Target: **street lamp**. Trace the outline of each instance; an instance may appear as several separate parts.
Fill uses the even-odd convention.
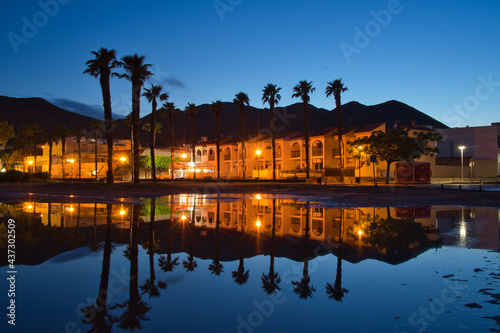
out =
[[[184,164],[184,178],[187,178],[187,174],[186,161],[185,161],[187,157],[187,154],[186,153],[182,153],[181,156],[182,160],[183,158]]]
[[[122,163],[126,161],[128,159],[124,156],[122,156],[121,155],[120,160]]]
[[[259,149],[256,150],[257,160],[257,164],[258,174],[257,179],[260,179],[260,168],[259,164],[260,160],[260,155],[261,157],[262,151]]]
[[[464,181],[463,166],[463,152],[466,147],[464,146],[459,146],[458,149],[460,149],[461,153],[461,179],[462,183]]]

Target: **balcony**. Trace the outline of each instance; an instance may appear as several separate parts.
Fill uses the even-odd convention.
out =
[[[209,155],[208,157],[208,161],[214,161],[215,159],[215,155]]]
[[[229,154],[225,155],[223,155],[223,159],[224,161],[228,161],[231,160],[231,155]]]
[[[312,151],[312,155],[313,157],[318,156],[322,156],[323,154],[323,149],[321,148],[316,148],[318,149],[313,148]]]
[[[300,151],[298,150],[296,151],[291,151],[291,157],[294,158],[299,158],[300,156]]]

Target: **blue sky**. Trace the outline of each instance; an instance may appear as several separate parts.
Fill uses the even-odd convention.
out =
[[[188,102],[199,104],[220,100],[231,101],[236,93],[243,91],[249,95],[252,106],[261,107],[262,88],[269,82],[281,86],[282,106],[300,101],[291,98],[293,86],[301,80],[313,81],[316,90],[311,96],[311,103],[318,107],[334,109],[334,98],[326,98],[324,93],[327,82],[341,77],[348,89],[341,102],[358,101],[369,106],[394,99],[410,105],[452,127],[488,125],[492,122],[499,122],[500,90],[500,1],[359,0],[355,1],[319,0],[304,1],[292,0],[119,0],[58,0],[24,1],[3,0],[4,9],[0,15],[1,57],[0,95],[16,97],[42,97],[68,109],[80,108],[89,113],[102,109],[102,99],[98,80],[82,73],[92,51],[103,47],[116,49],[119,57],[135,53],[146,56],[155,75],[146,85],[162,83],[170,95],[170,100],[183,109]],[[124,115],[130,112],[130,82],[113,78],[111,82],[113,112]],[[150,106],[144,99],[140,108],[142,117],[150,112]]]

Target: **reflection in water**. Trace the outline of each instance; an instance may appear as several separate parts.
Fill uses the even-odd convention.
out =
[[[168,280],[182,255],[182,272],[176,271],[177,277],[188,271],[190,278],[206,281],[207,269],[224,288],[237,288],[244,294],[249,288],[262,289],[269,299],[279,299],[279,294],[289,292],[295,297],[287,297],[288,302],[301,299],[313,304],[331,299],[341,303],[347,297],[341,308],[352,306],[362,287],[353,282],[351,269],[343,274],[342,267],[354,267],[345,263],[357,263],[367,259],[373,259],[395,265],[412,260],[429,249],[447,245],[457,247],[499,249],[499,211],[494,209],[451,207],[371,207],[331,209],[296,199],[258,196],[243,200],[228,197],[216,198],[185,195],[145,200],[142,206],[101,204],[97,203],[25,203],[12,205],[0,204],[0,214],[16,219],[17,265],[37,265],[60,254],[84,249],[89,256],[98,256],[102,250],[102,265],[99,269],[100,280],[95,279],[90,298],[98,287],[96,299],[90,305],[77,307],[89,332],[108,332],[114,330],[139,330],[146,326],[144,322],[153,317],[158,304],[173,304],[168,302],[184,302],[174,297],[164,297],[177,294],[177,280]],[[113,293],[111,265],[121,260],[125,262],[128,290],[117,297]],[[302,274],[295,278],[290,278],[283,265],[283,260],[300,263]],[[322,268],[309,263],[319,255],[329,264]],[[113,256],[114,243],[126,249],[124,253],[126,260],[118,252]],[[0,222],[0,232],[6,235],[5,217]],[[265,267],[255,265],[257,255],[260,263],[264,257]],[[325,271],[323,280],[317,279],[320,269]],[[225,264],[232,276],[223,275]],[[5,248],[5,238],[0,237],[0,246]],[[3,256],[1,265],[5,265],[7,256]],[[81,279],[92,280],[88,275]]]

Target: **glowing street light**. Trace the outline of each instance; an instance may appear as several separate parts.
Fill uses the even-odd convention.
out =
[[[461,179],[462,183],[464,181],[463,166],[463,152],[466,147],[464,146],[459,146],[458,149],[460,149],[461,153]]]
[[[182,156],[181,154],[182,159],[186,159],[187,155],[186,153],[182,153]]]
[[[33,160],[29,160],[28,163],[30,165],[32,165],[34,163]]]
[[[259,166],[260,161],[260,157],[262,153],[263,152],[259,149],[256,150],[257,160],[257,164],[258,174],[257,179],[260,179],[260,164]]]
[[[124,156],[122,156],[121,155],[120,160],[122,163],[126,161],[128,159]]]
[[[259,227],[261,226],[261,223],[259,219],[256,221],[256,226]]]

